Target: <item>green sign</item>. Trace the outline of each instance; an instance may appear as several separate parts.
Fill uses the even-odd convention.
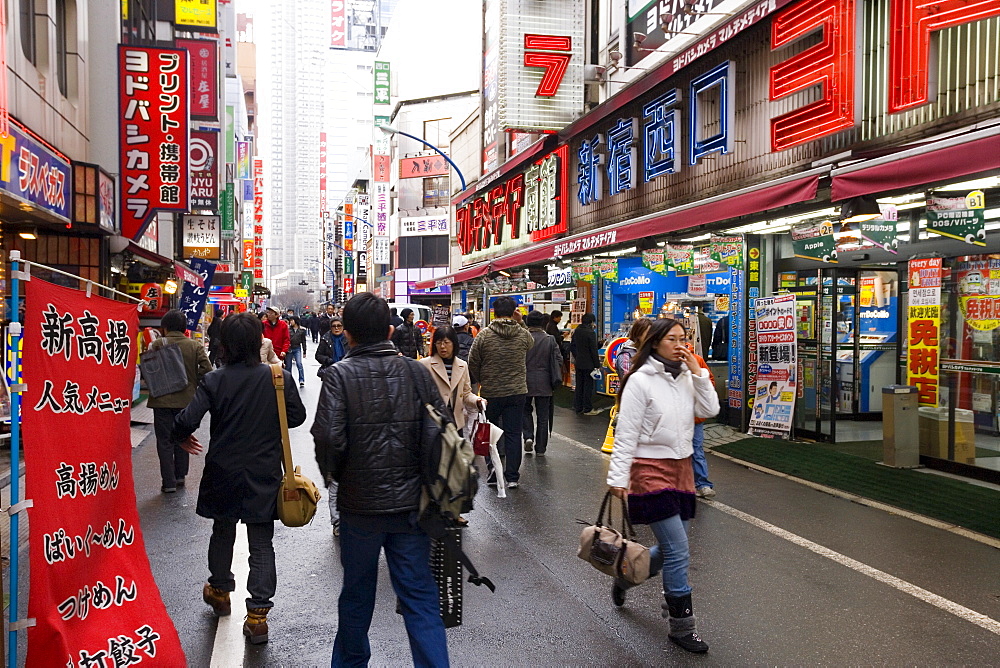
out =
[[[859,224],[859,232],[862,237],[868,241],[885,250],[893,253],[897,253],[898,244],[897,231],[897,221],[878,219],[864,221]]]
[[[345,255],[343,260],[344,272],[345,276],[354,276],[354,263],[352,255]]]
[[[732,267],[739,270],[743,268],[743,252],[744,240],[741,234],[733,236],[712,236],[709,247],[709,257],[713,260],[721,265]]]
[[[669,272],[666,263],[665,251],[662,249],[644,250],[642,253],[642,261],[645,268],[663,275],[668,275]]]
[[[593,283],[595,279],[595,270],[593,262],[580,262],[572,265],[573,279],[579,281]]]
[[[226,184],[220,207],[221,211],[221,228],[223,240],[232,240],[235,236],[234,196],[234,184],[230,182]]]
[[[790,233],[793,241],[794,256],[805,259],[810,259],[830,263],[837,263],[836,241],[832,233],[832,226],[828,223],[822,223],[817,225],[811,224],[792,229]]]
[[[936,192],[926,200],[927,232],[964,241],[974,245],[985,246],[985,195],[980,189],[967,194]]]
[[[225,145],[226,163],[235,163],[235,146],[234,129],[235,107],[232,105],[227,105],[225,109],[226,135]]]
[[[374,104],[381,104],[388,105],[391,103],[390,84],[390,66],[388,62],[379,61],[375,61],[374,66]]]
[[[391,118],[390,116],[376,115],[374,117],[374,124],[376,128],[381,126],[390,125]]]
[[[241,287],[249,292],[247,293],[250,294],[254,286],[253,270],[248,271],[243,271],[241,274]]]
[[[665,252],[665,264],[668,269],[672,268],[677,275],[694,275],[695,271],[693,246],[689,244],[671,244],[666,247]]]
[[[597,272],[606,280],[617,283],[618,281],[618,260],[603,260],[594,264],[596,264]]]

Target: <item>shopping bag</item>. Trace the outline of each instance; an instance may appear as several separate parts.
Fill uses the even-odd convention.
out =
[[[490,438],[491,430],[494,426],[486,418],[484,413],[480,412],[474,425],[472,437],[473,448],[475,455],[489,457],[490,455]]]

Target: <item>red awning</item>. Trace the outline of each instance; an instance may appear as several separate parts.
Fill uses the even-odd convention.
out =
[[[961,177],[990,170],[1000,169],[1000,128],[993,127],[984,130],[954,137],[845,167],[834,171],[832,175],[832,201],[838,201],[857,196],[902,189]]]
[[[145,259],[158,265],[165,266],[173,264],[173,260],[165,257],[154,252],[144,248],[134,241],[129,240],[127,250],[134,255]]]
[[[497,270],[527,265],[555,258],[589,251],[600,252],[605,248],[649,236],[657,236],[676,230],[693,228],[733,218],[762,212],[816,198],[820,176],[830,171],[827,166],[769,184],[763,184],[682,206],[603,228],[534,246],[493,260],[492,269]]]
[[[450,285],[455,283],[459,283],[484,276],[489,270],[489,261],[481,264],[466,268],[451,274],[427,280],[417,282],[413,285],[417,289],[429,289],[445,285]]]

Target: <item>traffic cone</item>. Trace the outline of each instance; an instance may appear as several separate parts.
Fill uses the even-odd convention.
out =
[[[614,426],[617,414],[617,404],[611,408],[610,415],[610,421],[601,450],[604,453],[611,453],[613,449],[614,437]]]

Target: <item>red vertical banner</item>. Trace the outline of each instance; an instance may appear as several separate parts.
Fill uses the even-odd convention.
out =
[[[254,158],[253,166],[254,188],[254,261],[253,268],[255,281],[262,282],[264,278],[263,265],[264,246],[263,233],[263,160]]]
[[[189,96],[187,50],[149,48],[120,45],[119,50],[119,121],[121,197],[121,227],[123,236],[138,240],[154,213],[159,210],[188,211],[189,191],[187,157],[189,153]]]
[[[135,376],[138,315],[135,304],[121,303],[33,279],[27,283],[22,375],[27,386],[23,402],[22,418],[25,437],[26,498],[31,499],[30,584],[29,614],[37,623],[27,631],[27,666],[104,666],[151,662],[172,667],[186,664],[179,638],[164,606],[148,563],[134,493],[130,436],[130,404]]]
[[[347,48],[346,0],[331,0],[331,48]]]
[[[907,384],[918,388],[918,400],[920,405],[937,406],[939,402],[939,367],[940,363],[942,263],[942,258],[912,259],[908,264],[907,363]]]
[[[327,206],[327,136],[325,132],[320,132],[320,156],[320,213],[321,217],[326,212]]]
[[[176,47],[187,50],[190,64],[190,113],[192,118],[199,118],[207,120],[218,120],[218,76],[219,64],[217,39],[176,39]]]

